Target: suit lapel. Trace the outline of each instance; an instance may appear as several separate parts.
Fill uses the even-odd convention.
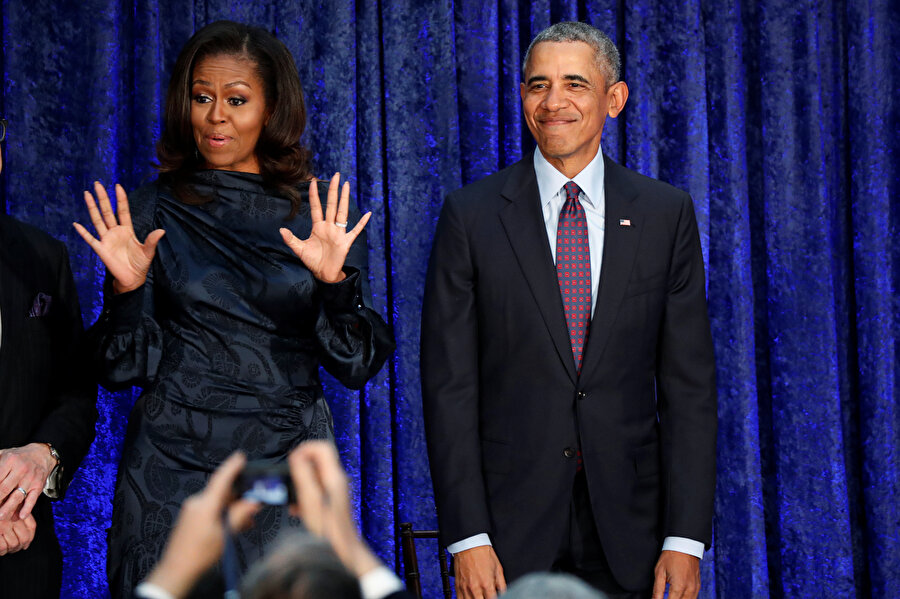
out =
[[[510,202],[500,213],[500,218],[519,265],[526,279],[561,360],[574,383],[576,377],[574,361],[554,264],[548,243],[546,229],[541,211],[540,199],[532,159],[529,155],[514,166],[500,194]]]
[[[597,299],[584,358],[584,365],[596,364],[600,359],[607,344],[618,309],[622,302],[634,263],[642,230],[643,219],[637,202],[632,201],[638,192],[624,177],[623,168],[604,156],[605,225],[603,256]],[[583,370],[585,375],[590,375],[590,366]],[[630,226],[624,226],[621,221],[630,221]]]

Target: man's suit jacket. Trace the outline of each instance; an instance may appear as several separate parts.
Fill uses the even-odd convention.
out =
[[[2,323],[0,346],[0,448],[20,447],[32,442],[49,442],[60,452],[63,468],[60,492],[64,491],[93,440],[96,417],[96,385],[90,378],[83,357],[86,353],[78,347],[82,333],[82,317],[65,246],[43,232],[0,214],[0,316]],[[41,495],[33,511],[37,524],[35,539],[29,549],[0,558],[0,596],[17,580],[29,581],[27,597],[45,596],[37,592],[39,585],[60,577],[61,563],[58,544],[53,528],[52,509],[47,497]]]
[[[580,446],[596,525],[613,575],[624,588],[638,590],[652,584],[652,571],[665,536],[682,536],[710,544],[715,468],[716,409],[714,359],[706,305],[704,268],[693,205],[688,195],[664,183],[637,174],[605,158],[605,234],[599,290],[579,378],[576,372],[532,161],[532,156],[447,196],[438,224],[427,278],[422,319],[421,369],[427,441],[442,539],[446,545],[478,533],[488,532],[509,581],[531,571],[550,569],[566,527],[576,468],[574,450]]]

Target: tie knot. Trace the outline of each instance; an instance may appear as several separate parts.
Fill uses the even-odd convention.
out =
[[[565,184],[564,188],[566,193],[566,200],[577,200],[581,191],[578,185],[574,181],[570,181]]]

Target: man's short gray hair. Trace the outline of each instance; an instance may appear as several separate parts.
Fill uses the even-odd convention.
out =
[[[561,573],[540,572],[529,574],[517,580],[510,585],[507,593],[503,595],[503,599],[542,599],[550,597],[557,599],[607,599],[607,595],[598,590],[593,588],[583,581],[570,574]]]
[[[541,42],[585,42],[594,50],[597,65],[601,72],[606,75],[608,86],[619,81],[621,73],[621,59],[617,47],[607,35],[589,24],[578,22],[561,22],[550,26],[541,31],[531,42],[526,52],[522,65],[522,71],[523,79],[534,47]]]
[[[274,549],[263,559],[254,564],[241,582],[240,598],[248,599],[362,599],[361,590],[355,576],[347,570],[328,543],[305,532],[293,532],[285,535],[276,543]]]

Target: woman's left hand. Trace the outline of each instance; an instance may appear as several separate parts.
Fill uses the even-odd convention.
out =
[[[339,173],[335,173],[330,182],[324,216],[322,210],[315,178],[310,182],[309,197],[312,227],[309,239],[303,240],[296,237],[286,228],[280,229],[284,241],[316,278],[326,283],[337,283],[346,277],[342,269],[351,245],[362,231],[370,218],[371,212],[364,214],[352,230],[346,230],[349,211],[349,183],[344,182],[338,199]]]

